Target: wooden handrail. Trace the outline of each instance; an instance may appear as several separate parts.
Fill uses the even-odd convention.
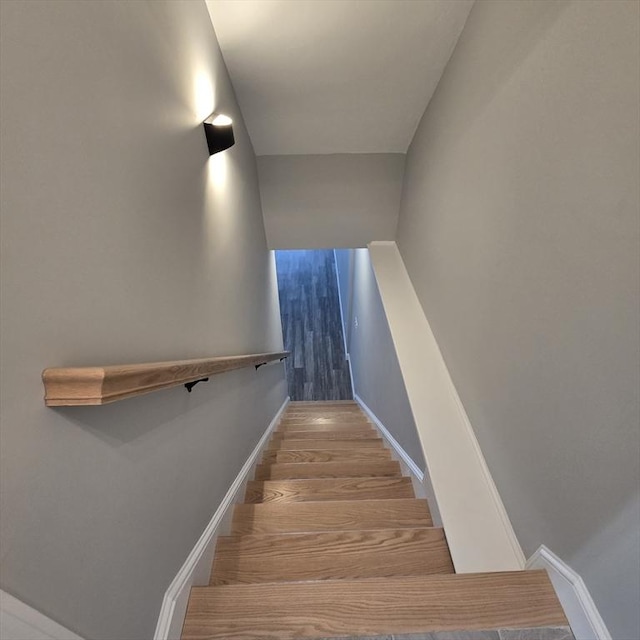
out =
[[[100,405],[196,381],[211,375],[246,367],[257,366],[286,358],[290,351],[174,361],[106,366],[100,367],[50,368],[45,369],[42,374],[45,390],[45,406],[69,406]]]

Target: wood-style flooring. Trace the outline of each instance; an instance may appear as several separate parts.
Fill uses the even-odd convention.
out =
[[[356,403],[292,403],[279,423],[254,477],[247,486],[244,504],[235,505],[229,535],[218,537],[209,586],[192,587],[182,636],[182,640],[332,638],[358,638],[376,636],[439,640],[453,637],[439,632],[456,631],[455,638],[505,640],[498,631],[466,636],[461,630],[519,630],[533,628],[505,638],[539,638],[571,640],[571,633],[547,575],[541,570],[456,575],[443,529],[433,525],[427,501],[415,497],[411,480],[401,475],[401,470]],[[564,635],[542,635],[546,626]]]
[[[350,375],[345,353],[340,311],[334,252],[330,250],[291,250],[276,252],[276,261],[282,325],[285,350],[292,352],[285,362],[290,398],[297,401],[347,400],[352,398]]]

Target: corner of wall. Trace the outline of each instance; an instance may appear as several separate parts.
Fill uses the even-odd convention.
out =
[[[542,569],[546,570],[567,617],[576,640],[613,640],[581,576],[543,544],[526,562],[526,569]]]

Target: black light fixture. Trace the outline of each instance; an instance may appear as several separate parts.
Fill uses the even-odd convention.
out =
[[[232,124],[232,119],[228,116],[214,112],[203,122],[204,126],[206,138],[210,155],[214,154],[227,149],[234,145],[235,141]]]

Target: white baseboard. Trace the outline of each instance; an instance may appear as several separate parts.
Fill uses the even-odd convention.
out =
[[[225,525],[231,516],[233,506],[242,501],[247,482],[258,464],[259,458],[289,401],[288,396],[265,431],[262,437],[238,474],[203,533],[165,593],[153,640],[179,640],[181,633],[191,586],[207,585],[214,554],[217,536],[222,534]]]
[[[355,382],[354,380],[352,367],[350,354],[348,353],[347,352],[346,357],[349,369],[350,378],[352,395],[355,400],[356,397],[355,386]]]
[[[424,473],[392,435],[384,425],[360,397],[354,393],[354,399],[360,406],[381,433],[383,437],[389,444],[392,449],[398,456],[403,463],[407,466],[409,473],[421,483],[424,481]]]
[[[546,547],[542,545],[526,562],[526,569],[546,569],[562,606],[568,619],[576,640],[613,640],[597,609],[595,604],[582,578],[562,560]]]
[[[0,590],[0,639],[5,640],[82,640],[82,638],[6,592]]]
[[[427,499],[432,520],[433,526],[442,527],[442,519],[432,484],[427,472],[422,470],[392,435],[386,427],[362,399],[354,391],[354,399],[359,405],[378,430],[383,439],[389,446],[393,459],[399,461],[403,474],[411,477],[416,498]]]
[[[336,249],[333,249],[335,270],[339,302],[340,314],[343,332],[343,340],[345,355],[348,360],[347,333],[347,325],[345,324],[345,320],[343,312],[343,305],[342,296],[340,288],[340,281],[338,271],[338,264],[336,252]]]

